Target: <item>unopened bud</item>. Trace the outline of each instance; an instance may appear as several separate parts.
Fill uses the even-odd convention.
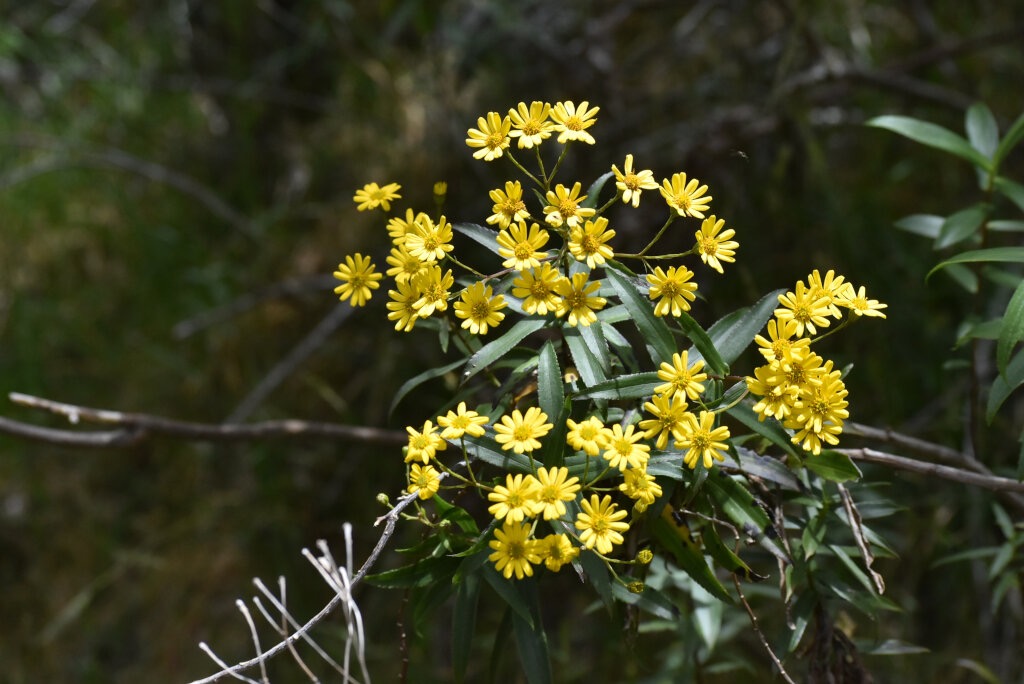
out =
[[[640,594],[644,592],[645,588],[645,583],[638,581],[627,583],[627,588],[630,593],[636,594]]]
[[[390,507],[390,501],[388,495],[382,492],[377,494],[376,501],[383,506]]]
[[[640,564],[645,565],[649,564],[653,561],[654,555],[652,551],[648,549],[644,549],[639,551],[636,557],[636,562]]]

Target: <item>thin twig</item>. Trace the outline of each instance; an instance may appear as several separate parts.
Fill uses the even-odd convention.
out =
[[[861,517],[854,504],[852,497],[847,489],[841,483],[837,485],[847,516],[849,525],[868,571],[879,594],[885,594],[885,585],[883,577],[873,568],[874,556],[865,537]]]
[[[747,613],[753,628],[763,646],[778,669],[781,676],[789,684],[795,684],[794,680],[788,674],[781,661],[772,649],[760,627],[758,619],[756,615],[743,594],[738,576],[733,574],[733,581],[740,599]]]
[[[1024,493],[1024,482],[992,475],[985,475],[939,464],[925,462],[871,449],[836,449],[835,451],[846,455],[852,459],[886,465],[900,470],[939,477],[943,479],[1002,492]]]

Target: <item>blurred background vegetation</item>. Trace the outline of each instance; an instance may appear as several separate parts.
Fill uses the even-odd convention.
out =
[[[830,340],[828,356],[856,366],[848,379],[853,419],[961,447],[963,381],[945,368],[964,298],[950,280],[922,281],[938,255],[890,224],[907,213],[952,213],[975,197],[972,170],[863,123],[879,114],[909,114],[961,130],[965,107],[984,99],[1004,127],[1024,109],[1024,7],[1006,2],[835,0],[745,2],[462,0],[152,2],[47,0],[3,3],[0,39],[0,388],[86,405],[210,422],[288,417],[395,428],[431,417],[448,395],[445,379],[426,385],[388,418],[388,402],[405,378],[445,360],[427,333],[397,336],[384,317],[382,295],[340,323],[326,275],[347,252],[386,253],[381,214],[355,212],[351,193],[366,182],[400,182],[404,205],[429,210],[433,182],[449,181],[448,219],[482,221],[506,169],[474,162],[463,138],[480,114],[535,100],[587,100],[601,107],[596,147],[580,151],[566,177],[588,182],[630,153],[660,178],[682,169],[710,185],[717,213],[738,229],[738,265],[707,285],[695,316],[706,324],[776,287],[789,287],[813,268],[836,268],[890,306],[888,320]],[[249,658],[248,636],[232,602],[251,593],[250,577],[288,576],[296,614],[308,615],[330,597],[298,552],[324,537],[339,551],[341,521],[356,524],[357,564],[375,542],[376,491],[395,493],[404,485],[399,455],[376,447],[317,439],[226,445],[158,441],[127,450],[74,450],[0,436],[0,682],[184,681],[213,671],[196,644],[205,639],[227,660]],[[931,568],[945,554],[1000,541],[985,493],[869,468],[866,479],[903,509],[879,524],[900,558],[879,561],[892,599],[905,609],[876,620],[846,614],[850,634],[868,644],[895,637],[930,649],[919,655],[865,656],[878,681],[979,681],[958,659],[976,660],[1003,677],[1022,677],[1020,591],[994,609],[985,561]],[[656,638],[623,643],[622,625],[580,603],[553,617],[560,681],[651,677],[675,656]],[[365,587],[359,600],[369,625],[371,666],[380,682],[395,679],[401,594]],[[446,681],[448,619],[443,608],[411,648],[411,681]],[[768,662],[743,619],[711,661],[768,671]],[[279,362],[326,319],[327,338],[271,391],[253,392]],[[622,250],[641,246],[663,211],[651,205],[616,225]],[[766,631],[783,640],[779,605],[766,601]],[[997,472],[1017,454],[1013,444],[982,457]],[[6,405],[8,417],[57,426],[62,422]],[[486,660],[495,624],[481,623],[479,657]],[[248,295],[254,305],[220,317],[220,309]],[[1019,149],[1005,170],[1020,180],[1024,165]],[[282,666],[279,681],[299,681],[298,672]],[[1020,402],[1002,415],[1021,421]],[[264,289],[285,281],[284,295]]]

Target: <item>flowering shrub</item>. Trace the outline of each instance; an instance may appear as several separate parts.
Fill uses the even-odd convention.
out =
[[[451,407],[407,428],[407,493],[423,501],[416,517],[429,531],[417,562],[373,577],[380,585],[422,587],[441,579],[457,597],[456,620],[471,621],[476,604],[466,577],[479,574],[510,604],[517,635],[544,648],[535,595],[501,584],[573,568],[606,602],[625,601],[664,618],[675,591],[694,591],[665,569],[675,565],[714,598],[733,601],[713,566],[750,580],[758,576],[739,554],[744,543],[766,549],[782,566],[784,592],[800,626],[791,646],[795,647],[817,602],[794,598],[808,586],[821,536],[791,535],[779,510],[762,503],[768,495],[813,492],[828,500],[827,483],[855,479],[860,473],[846,455],[833,451],[849,415],[842,371],[818,353],[819,340],[865,317],[885,318],[882,305],[836,272],[815,269],[789,292],[776,291],[704,328],[688,313],[702,292],[701,279],[720,277],[739,254],[738,233],[716,214],[708,186],[677,169],[659,185],[653,170],[639,168],[631,153],[583,190],[582,181],[559,178],[563,162],[575,145],[594,145],[598,110],[587,102],[534,103],[480,117],[465,139],[477,160],[508,163],[519,176],[490,191],[494,212],[481,223],[449,223],[447,217],[409,210],[388,219],[387,315],[400,333],[430,328],[444,349],[454,346],[462,355],[456,362],[413,378],[399,391],[395,404],[421,383],[461,367],[461,382]],[[641,203],[664,203],[666,219],[637,253],[616,252],[615,214],[637,209]],[[367,304],[383,278],[368,258],[355,253],[337,268],[338,296],[356,307]],[[369,184],[354,194],[359,210],[387,209],[400,197],[398,184]],[[694,245],[684,253],[659,253],[659,243],[669,230],[692,233]],[[493,258],[472,264],[454,244],[456,234],[491,251]],[[753,342],[763,363],[739,375],[731,368]],[[828,509],[806,504],[801,515],[823,532]],[[542,677],[543,667],[524,657],[532,681]],[[856,569],[849,555],[833,549],[826,555]],[[856,600],[857,590],[845,586],[845,600]],[[720,537],[728,531],[735,541],[732,549]],[[870,572],[871,553],[861,551]]]

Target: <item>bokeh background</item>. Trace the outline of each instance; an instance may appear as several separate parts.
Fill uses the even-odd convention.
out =
[[[475,162],[463,139],[479,115],[533,100],[586,100],[601,107],[595,146],[575,154],[565,176],[588,182],[630,153],[660,178],[682,170],[706,183],[741,244],[737,266],[707,285],[696,316],[706,323],[816,269],[835,268],[889,304],[889,319],[830,341],[829,356],[855,367],[848,380],[853,418],[960,447],[964,380],[946,366],[966,299],[950,280],[923,281],[937,257],[926,243],[891,226],[910,213],[950,214],[976,197],[972,169],[862,123],[881,113],[919,116],[961,131],[965,108],[983,99],[1005,128],[1024,108],[1024,7],[1014,2],[835,0],[743,2],[642,0],[248,1],[6,0],[0,32],[0,414],[62,428],[67,423],[5,403],[13,390],[74,403],[209,422],[290,417],[399,429],[433,415],[451,388],[451,377],[425,385],[388,417],[389,400],[407,377],[446,360],[428,333],[397,336],[385,319],[382,296],[338,323],[328,275],[347,253],[386,254],[382,214],[356,212],[351,193],[368,181],[402,183],[403,206],[430,209],[433,182],[448,181],[448,219],[480,222],[491,212],[487,192],[506,178],[508,168]],[[250,578],[288,576],[296,614],[310,614],[330,597],[298,552],[324,537],[339,554],[341,521],[356,525],[357,564],[375,542],[376,495],[403,487],[399,455],[377,446],[314,439],[214,445],[158,440],[130,449],[74,450],[0,435],[0,682],[183,682],[214,670],[195,644],[204,639],[229,661],[249,657],[248,632],[233,602],[252,593]],[[874,620],[848,615],[851,631],[868,642],[898,638],[930,649],[923,654],[867,658],[879,681],[981,681],[956,659],[969,658],[1004,676],[1022,677],[1020,596],[994,609],[984,563],[931,568],[937,557],[999,540],[984,493],[869,468],[867,474],[903,507],[882,526],[900,558],[882,561],[891,598],[905,609]],[[624,645],[620,623],[570,605],[553,631],[561,681],[583,681],[596,673],[653,682],[668,657],[653,638]],[[397,676],[401,593],[365,587],[359,598],[369,625],[371,668],[380,682]],[[441,607],[433,627],[411,645],[411,681],[445,681],[449,674],[447,613]],[[768,659],[742,621],[716,657],[764,676]],[[640,248],[662,214],[652,206],[617,223],[620,249]],[[323,321],[329,334],[268,392],[256,388]],[[993,440],[990,467],[1009,466],[1017,448]],[[495,624],[482,620],[478,656],[486,660]],[[1019,180],[1024,164],[1019,149],[1007,164]],[[274,681],[303,681],[285,663]]]

